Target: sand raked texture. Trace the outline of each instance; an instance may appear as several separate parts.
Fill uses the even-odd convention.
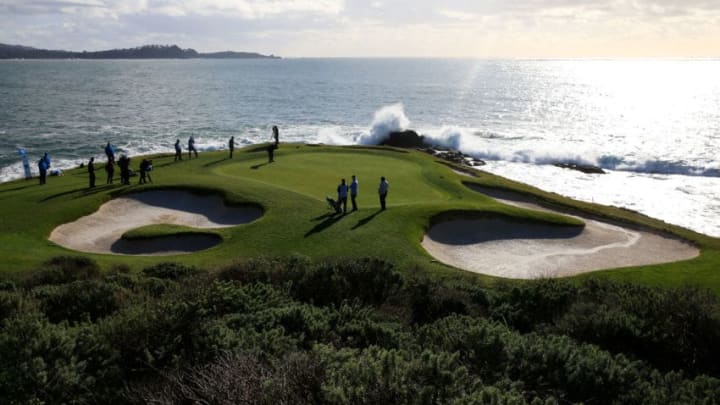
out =
[[[49,239],[61,246],[74,250],[90,253],[165,255],[188,253],[209,248],[221,242],[219,237],[212,235],[182,235],[166,236],[144,240],[125,241],[120,237],[127,231],[148,225],[159,224],[179,225],[203,229],[230,227],[251,222],[262,215],[262,211],[256,207],[235,207],[225,205],[219,196],[196,195],[185,191],[149,191],[114,199],[104,204],[94,213],[67,224],[60,225],[52,231]]]
[[[585,222],[586,227],[566,227],[518,222],[495,218],[471,220],[453,220],[433,226],[424,237],[422,245],[433,257],[442,262],[462,269],[494,276],[518,279],[531,279],[547,277],[560,277],[611,268],[656,264],[690,259],[699,255],[699,248],[676,238],[639,229],[633,229],[615,224],[596,220],[588,216],[572,215]],[[504,203],[530,209],[569,214],[541,207],[519,194],[472,186],[474,190],[487,195]]]

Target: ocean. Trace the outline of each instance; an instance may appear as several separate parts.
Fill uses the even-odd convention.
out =
[[[492,60],[436,59],[286,59],[278,60],[13,60],[0,62],[0,182],[23,177],[17,148],[26,148],[34,171],[38,172],[34,163],[46,151],[57,168],[73,167],[93,156],[104,161],[103,147],[108,140],[129,155],[171,151],[177,137],[184,146],[192,133],[200,150],[225,149],[230,135],[243,145],[270,141],[272,125],[279,125],[281,142],[341,144],[373,143],[393,130],[412,128],[441,146],[457,149],[488,162],[484,170],[581,200],[627,208],[713,236],[720,236],[720,64],[720,60]],[[598,165],[609,173],[602,175],[586,174],[553,166],[556,161]]]

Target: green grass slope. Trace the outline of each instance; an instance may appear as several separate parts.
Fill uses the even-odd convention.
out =
[[[339,147],[283,144],[276,154],[276,163],[268,164],[264,147],[252,147],[237,151],[233,159],[228,159],[226,152],[202,153],[198,159],[174,162],[171,155],[154,156],[153,184],[139,186],[135,177],[131,186],[104,185],[104,173],[98,171],[98,188],[87,189],[87,174],[84,169],[68,170],[65,176],[49,178],[46,186],[23,180],[0,184],[0,205],[4,213],[0,218],[0,253],[3,258],[2,272],[15,273],[35,267],[52,257],[60,255],[82,255],[90,257],[106,268],[116,264],[124,264],[136,269],[168,260],[206,267],[224,265],[240,257],[302,255],[317,259],[378,256],[390,261],[406,272],[421,272],[434,277],[478,277],[489,280],[493,279],[460,271],[437,263],[418,244],[431,222],[448,215],[502,215],[530,221],[543,221],[563,226],[578,226],[578,221],[571,218],[506,206],[469,189],[462,183],[469,182],[532,194],[558,205],[580,209],[619,220],[637,223],[675,233],[696,243],[703,249],[700,258],[678,263],[608,271],[591,274],[664,285],[690,284],[701,285],[720,292],[720,277],[716,270],[720,261],[720,241],[624,210],[577,202],[482,172],[474,178],[459,175],[446,165],[423,153],[387,148]],[[236,227],[212,230],[225,240],[220,245],[198,253],[167,257],[80,254],[56,245],[46,239],[55,227],[93,212],[105,201],[124,194],[163,188],[180,188],[202,193],[218,193],[230,204],[260,204],[265,214],[254,222]],[[355,173],[360,181],[359,211],[343,216],[333,216],[325,201],[325,195],[333,196],[341,178],[349,179]],[[391,184],[387,211],[380,211],[376,192],[380,176],[386,176]],[[172,234],[174,228],[161,226],[131,231],[130,236],[150,237]],[[137,167],[140,159],[134,156],[131,167]],[[187,228],[178,228],[177,233],[188,232]]]

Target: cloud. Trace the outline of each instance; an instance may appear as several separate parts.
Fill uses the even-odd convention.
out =
[[[77,50],[135,46],[150,43],[172,43],[205,51],[236,49],[279,54],[285,56],[460,56],[483,57],[630,56],[719,56],[720,27],[720,2],[713,0],[583,0],[443,0],[244,0],[0,0],[0,41],[41,47]]]
[[[117,17],[125,15],[142,13],[173,16],[180,16],[196,14],[203,15],[232,15],[247,19],[256,19],[285,14],[339,14],[343,8],[343,0],[125,0],[121,1],[109,0],[64,0],[60,1],[46,0],[4,0],[0,7],[0,13],[7,14],[80,14],[87,13]]]

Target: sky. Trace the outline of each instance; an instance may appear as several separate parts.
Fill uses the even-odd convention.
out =
[[[0,0],[0,43],[77,51],[132,47],[149,44],[174,44],[204,52],[229,50],[251,51],[288,57],[435,57],[514,58],[635,57],[720,57],[720,0],[714,0],[441,0]]]

